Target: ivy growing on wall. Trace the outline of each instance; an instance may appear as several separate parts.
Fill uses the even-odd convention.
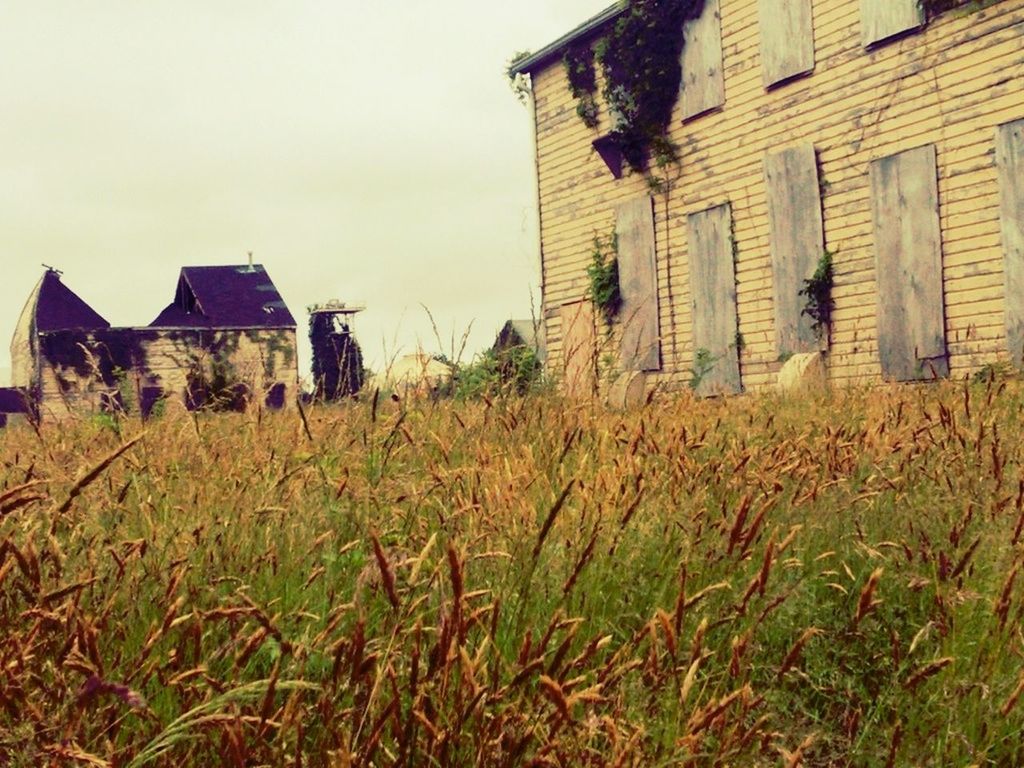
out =
[[[682,80],[681,57],[684,41],[682,32],[685,22],[701,17],[706,0],[623,0],[625,9],[611,29],[594,43],[575,46],[564,53],[563,62],[567,73],[570,93],[577,101],[577,113],[586,126],[594,130],[599,123],[596,99],[597,87],[595,63],[599,64],[603,78],[602,96],[612,120],[611,135],[627,165],[636,172],[645,172],[652,157],[663,165],[677,160],[676,149],[668,137],[668,130]],[[1003,0],[918,0],[929,19],[956,8],[967,14],[993,5]]]
[[[568,51],[564,60],[569,77],[569,90],[577,100],[577,112],[589,127],[596,128],[597,118],[595,101],[596,81],[591,85],[588,74],[594,72],[594,59],[600,65],[603,81],[602,95],[612,119],[611,137],[615,140],[627,165],[638,173],[646,170],[652,155],[661,163],[676,160],[676,151],[668,137],[668,130],[682,80],[681,59],[684,23],[700,16],[706,0],[628,0],[627,7],[608,33],[593,45]]]
[[[618,254],[618,236],[614,233],[607,238],[594,237],[591,263],[587,268],[587,274],[590,281],[590,296],[593,303],[601,312],[609,327],[617,315],[621,305],[621,297],[619,281]]]
[[[812,328],[819,340],[827,340],[834,306],[832,293],[834,278],[833,255],[830,251],[824,251],[812,276],[804,281],[804,288],[799,291],[800,295],[806,298],[806,303],[801,313],[811,318],[812,322]]]
[[[508,79],[509,85],[517,99],[522,104],[526,104],[529,98],[531,87],[528,75],[516,72],[517,65],[529,58],[531,54],[530,51],[517,51],[506,64],[506,76]]]
[[[959,9],[964,13],[968,13],[981,10],[1002,1],[1003,0],[919,0],[920,5],[929,19],[951,10]]]
[[[312,370],[315,387],[315,397],[320,400],[333,401],[357,394],[362,387],[364,379],[363,362],[361,350],[348,325],[331,313],[315,312],[310,315],[309,336],[313,354]]]
[[[563,57],[563,65],[565,69],[570,92],[577,102],[576,113],[588,128],[595,129],[599,123],[599,114],[596,100],[597,82],[593,51],[589,45],[578,45],[568,48]]]

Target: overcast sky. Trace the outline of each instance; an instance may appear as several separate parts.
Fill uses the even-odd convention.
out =
[[[266,266],[305,333],[306,305],[332,298],[369,304],[356,329],[369,361],[378,366],[399,349],[412,352],[419,338],[430,352],[437,347],[421,304],[431,308],[446,342],[474,323],[470,349],[487,346],[504,318],[530,315],[530,290],[539,303],[534,164],[530,115],[513,97],[503,75],[506,60],[517,50],[539,48],[609,5],[611,0],[371,0],[173,0],[2,0],[0,18],[0,369],[9,366],[8,343],[20,309],[46,263],[64,270],[64,282],[115,325],[147,325],[171,299],[181,265],[244,263],[249,249]]]

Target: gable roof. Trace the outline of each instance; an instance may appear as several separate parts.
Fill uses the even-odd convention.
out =
[[[556,40],[518,62],[509,68],[510,74],[514,75],[531,73],[550,63],[552,59],[561,58],[566,48],[573,44],[592,38],[605,29],[608,24],[623,14],[627,8],[625,2],[616,3]]]
[[[151,323],[149,327],[222,328],[295,328],[296,322],[262,265],[219,266],[185,267],[181,270],[174,301]]]
[[[76,294],[61,282],[60,273],[49,268],[38,284],[26,307],[34,307],[33,312],[36,332],[45,332],[75,329],[95,330],[110,327],[110,323],[101,316]]]

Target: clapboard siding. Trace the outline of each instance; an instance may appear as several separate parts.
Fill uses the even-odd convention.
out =
[[[765,155],[781,147],[813,143],[819,159],[825,247],[835,253],[835,315],[828,361],[829,377],[836,382],[874,381],[881,377],[877,340],[877,285],[873,246],[869,165],[875,160],[932,143],[936,148],[947,340],[951,376],[962,376],[989,362],[1008,358],[999,185],[995,158],[996,127],[1024,117],[1024,0],[1005,0],[979,12],[944,14],[919,32],[864,50],[859,0],[811,0],[816,60],[813,73],[765,90],[758,0],[720,0],[724,85],[724,108],[687,121],[680,102],[670,138],[680,147],[681,165],[669,171],[670,189],[654,196],[662,371],[650,377],[668,386],[686,386],[694,353],[686,216],[730,201],[735,235],[738,328],[744,342],[740,355],[745,390],[771,386],[780,367],[777,351]],[[648,193],[646,181],[632,174],[615,181],[590,144],[609,124],[591,132],[578,120],[560,62],[534,74],[545,306],[554,308],[586,296],[586,268],[594,236],[613,232],[617,205]],[[559,322],[548,314],[548,340],[557,349]]]

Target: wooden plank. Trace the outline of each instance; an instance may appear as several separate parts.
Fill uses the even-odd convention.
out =
[[[1024,366],[1024,120],[1017,120],[997,127],[996,146],[996,161],[1000,192],[1000,212],[1004,260],[1006,321],[1007,327],[1007,342],[1012,362],[1019,368]]]
[[[618,245],[619,277],[622,302],[619,315],[622,326],[620,353],[621,368],[626,371],[655,371],[661,369],[656,252],[652,197],[645,195],[639,198],[622,203],[616,207],[616,233]]]
[[[596,332],[594,307],[591,301],[583,300],[562,305],[560,309],[562,345],[563,377],[562,388],[565,395],[571,398],[583,399],[592,397],[597,389],[596,367]]]
[[[735,273],[731,226],[731,208],[729,203],[687,216],[689,244],[689,268],[693,317],[693,340],[695,361],[703,354],[710,356],[711,367],[703,376],[697,388],[698,394],[705,396],[740,392],[741,386],[737,338],[738,330]],[[694,369],[699,368],[699,362],[694,362]]]
[[[815,49],[811,0],[759,0],[759,24],[761,32],[761,49],[763,80],[766,88],[813,71],[815,64]]]
[[[922,380],[948,375],[942,272],[941,236],[938,205],[936,150],[933,144],[873,161],[870,167],[878,297],[878,347],[883,376],[896,381]]]
[[[770,245],[772,260],[776,349],[779,356],[811,351],[819,346],[812,319],[802,312],[807,300],[799,294],[807,280],[813,275],[824,249],[824,236],[817,164],[814,146],[808,143],[767,154],[764,163],[768,202]]]
[[[896,36],[921,28],[926,19],[924,10],[919,0],[861,0],[862,28],[862,41],[865,46],[872,46]]]
[[[725,96],[719,0],[706,0],[701,16],[686,23],[683,30],[684,42],[681,58],[682,70],[682,112],[684,121],[723,106]]]

